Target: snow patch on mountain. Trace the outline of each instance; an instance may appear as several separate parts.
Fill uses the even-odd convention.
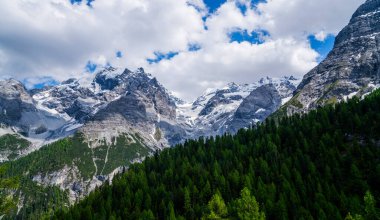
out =
[[[294,90],[301,80],[293,77],[272,78],[266,77],[254,83],[248,84],[242,84],[230,83],[221,89],[209,89],[201,96],[192,103],[185,103],[177,106],[177,119],[184,122],[193,128],[189,136],[192,138],[196,138],[199,136],[205,136],[221,134],[225,132],[234,132],[229,128],[235,119],[236,115],[235,114],[236,112],[242,104],[252,92],[265,85],[273,85],[281,102],[280,104],[285,102],[291,98]],[[246,118],[244,123],[247,127],[250,124],[262,121],[263,117],[262,115],[259,117]],[[260,115],[266,110],[260,107],[254,114]]]
[[[209,89],[201,96],[192,103],[188,103],[176,97],[171,93],[153,77],[140,68],[135,71],[111,67],[107,67],[97,73],[80,79],[72,78],[62,82],[58,85],[28,92],[24,88],[18,81],[6,84],[16,85],[12,87],[7,86],[7,96],[21,98],[30,104],[16,111],[20,111],[18,122],[12,127],[16,133],[23,133],[33,144],[31,151],[37,149],[44,144],[69,136],[78,131],[82,133],[91,148],[95,148],[105,143],[111,145],[117,136],[124,135],[139,134],[143,143],[153,150],[161,149],[182,142],[186,139],[233,132],[230,127],[236,129],[248,126],[254,122],[261,121],[279,103],[275,103],[262,106],[258,103],[253,103],[255,112],[245,119],[240,119],[239,124],[236,124],[237,113],[243,103],[247,104],[247,97],[251,96],[252,92],[265,85],[273,85],[276,91],[275,96],[279,96],[280,100],[288,100],[299,81],[293,77],[273,78],[264,78],[257,82],[249,84],[242,84],[230,83],[220,89]],[[255,102],[263,102],[263,100],[251,99]],[[131,136],[131,140],[135,139]]]

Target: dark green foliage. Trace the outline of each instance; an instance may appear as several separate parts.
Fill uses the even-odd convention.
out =
[[[88,180],[97,175],[106,175],[110,173],[118,167],[130,165],[134,159],[148,155],[150,151],[147,147],[141,144],[138,137],[134,136],[123,135],[113,140],[113,144],[107,145],[104,141],[103,145],[91,149],[85,141],[81,134],[76,134],[75,136],[61,140],[45,146],[38,150],[30,154],[15,161],[8,162],[0,165],[0,171],[3,170],[0,176],[0,195],[11,202],[6,204],[16,204],[22,197],[23,206],[17,217],[23,219],[39,219],[45,216],[49,216],[54,211],[69,204],[68,195],[67,191],[62,191],[59,187],[51,186],[47,187],[39,185],[32,179],[37,175],[44,175],[62,170],[65,166],[70,167],[75,166],[78,170],[81,180]],[[15,205],[9,206],[6,211],[2,211],[0,206],[0,215],[7,214],[4,218],[13,218],[17,210]],[[11,180],[17,184],[17,188],[6,186],[1,187],[3,182]],[[97,172],[95,167],[93,158],[96,158]]]
[[[30,146],[30,142],[22,138],[18,135],[14,134],[5,134],[7,135],[0,136],[0,154],[3,155],[7,155],[8,160],[13,160],[20,156],[21,151],[25,150],[26,148]]]
[[[236,202],[236,210],[238,218],[244,220],[264,220],[265,218],[265,214],[259,211],[259,205],[257,202],[255,197],[251,195],[251,194],[250,190],[246,187],[241,191],[241,196]]]
[[[375,199],[371,193],[369,192],[371,191],[367,191],[364,197],[365,211],[365,215],[366,219],[380,219],[380,216],[378,211],[376,207],[376,203]]]
[[[364,197],[364,211],[363,215],[359,214],[350,215],[352,214],[349,212],[346,217],[345,220],[361,220],[365,219],[372,220],[379,220],[380,218],[380,210],[376,207],[376,203],[375,199],[371,193],[370,191],[367,191]]]
[[[0,213],[11,214],[12,212],[16,207],[16,202],[12,195],[8,195],[8,194],[1,191],[0,192]],[[20,181],[15,177],[11,178],[5,178],[4,175],[6,171],[9,168],[6,166],[1,166],[0,169],[0,189],[4,189],[6,188],[12,190],[17,190],[19,186],[18,182]]]
[[[201,218],[205,220],[221,219],[225,219],[228,215],[228,210],[226,205],[222,197],[218,191],[216,194],[214,194],[208,204],[208,213]]]
[[[208,205],[214,194],[220,195],[227,207],[229,218],[238,219],[240,209],[235,206],[239,203],[241,190],[245,187],[250,190],[268,219],[343,219],[349,212],[364,215],[373,212],[363,204],[363,197],[369,189],[372,193],[374,201],[380,197],[380,91],[377,91],[360,102],[356,98],[345,103],[316,110],[304,116],[297,115],[283,118],[276,124],[274,120],[269,120],[251,129],[241,130],[234,136],[228,135],[212,138],[186,141],[183,145],[157,153],[140,164],[133,164],[126,173],[116,176],[111,185],[105,185],[91,194],[85,199],[69,209],[57,212],[54,219],[77,219],[85,216],[96,219],[102,219],[111,216],[122,219],[151,219],[152,215],[157,219],[171,219],[174,215],[178,218],[198,219],[210,213]],[[371,199],[366,199],[372,204]]]

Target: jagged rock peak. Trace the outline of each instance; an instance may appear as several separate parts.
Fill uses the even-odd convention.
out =
[[[329,54],[326,59],[304,76],[303,80],[296,90],[295,95],[287,104],[280,109],[279,115],[285,114],[290,115],[296,113],[303,113],[327,104],[333,104],[345,100],[354,96],[361,97],[369,93],[380,86],[380,16],[380,0],[372,0],[366,2],[358,8],[347,26],[340,32],[336,38],[333,49]]]
[[[102,90],[112,90],[124,82],[128,80],[139,78],[140,79],[146,80],[146,81],[151,79],[152,78],[150,74],[145,73],[144,69],[143,68],[139,68],[134,72],[126,68],[123,70],[120,68],[111,67],[107,67],[97,73],[93,82],[99,84]]]
[[[343,43],[354,40],[356,38],[380,33],[380,22],[379,24],[380,16],[380,0],[371,0],[366,2],[358,8],[351,18],[350,23],[336,36],[335,46],[338,46]]]
[[[380,0],[367,0],[364,4],[359,7],[353,15],[352,18],[353,19],[360,16],[366,15],[374,11],[373,9],[374,9],[378,8],[380,4]]]
[[[11,79],[1,80],[0,81],[0,97],[7,99],[21,98],[22,101],[31,102],[31,99],[24,85],[19,81],[12,78]]]

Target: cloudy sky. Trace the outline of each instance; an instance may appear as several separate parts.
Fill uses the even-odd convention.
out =
[[[143,67],[157,77],[164,86],[183,99],[190,100],[202,94],[205,89],[212,87],[221,87],[229,82],[250,83],[266,76],[276,77],[290,75],[301,77],[324,58],[333,45],[334,37],[348,22],[353,12],[366,0],[13,0],[2,1],[0,9],[0,78],[15,78],[24,82],[30,87],[53,83],[72,77],[82,77],[90,75],[107,65],[132,69]]]

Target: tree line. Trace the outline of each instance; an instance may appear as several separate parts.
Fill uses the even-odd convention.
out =
[[[122,174],[116,176],[113,181],[97,189],[86,198],[72,207],[60,209],[51,219],[265,219],[379,219],[377,200],[380,195],[380,91],[376,91],[361,101],[357,97],[344,103],[328,106],[312,111],[305,115],[297,115],[282,118],[277,121],[270,119],[249,129],[242,129],[236,134],[189,140],[182,144],[156,153],[139,164],[132,165]]]

